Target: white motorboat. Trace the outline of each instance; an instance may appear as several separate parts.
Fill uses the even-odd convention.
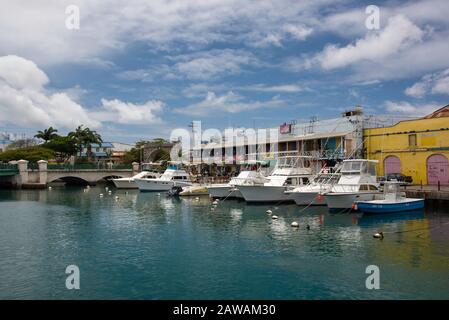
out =
[[[254,182],[258,182],[263,183],[268,181],[260,172],[256,171],[241,171],[238,176],[231,179],[229,183],[225,184],[216,184],[208,185],[207,188],[211,198],[237,198],[244,199],[238,187],[239,186],[247,184],[251,184]]]
[[[297,156],[289,156],[278,158],[276,167],[270,175],[266,177],[266,181],[251,181],[247,184],[237,186],[246,202],[266,203],[273,202],[291,202],[293,201],[288,194],[284,193],[289,187],[304,185],[308,184],[312,176],[311,168],[307,168],[303,166],[303,157]]]
[[[157,178],[138,178],[134,180],[138,187],[140,191],[166,191],[170,190],[174,186],[184,187],[192,185],[189,174],[184,170],[180,170],[177,168],[172,166],[167,168],[161,176]]]
[[[158,178],[160,175],[160,173],[148,171],[143,171],[129,178],[122,178],[112,179],[112,181],[114,185],[117,189],[136,189],[138,188],[134,180],[140,178]]]
[[[341,171],[341,176],[337,184],[333,185],[330,191],[324,193],[324,197],[328,207],[331,211],[347,209],[352,209],[356,201],[368,201],[373,200],[381,194],[377,180],[376,171],[376,166],[377,160],[355,159],[345,160],[344,159]]]
[[[324,196],[322,194],[331,190],[332,186],[338,182],[340,176],[339,169],[329,168],[323,168],[317,176],[313,178],[309,184],[299,186],[288,189],[285,193],[289,195],[292,200],[298,205],[304,206],[315,205],[326,205],[326,201]]]

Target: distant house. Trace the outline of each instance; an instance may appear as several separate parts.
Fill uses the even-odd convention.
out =
[[[115,163],[120,163],[122,159],[125,155],[127,151],[131,150],[134,146],[133,145],[117,142],[104,142],[100,145],[96,144],[92,144],[91,147],[92,156],[99,161],[105,161]],[[87,147],[83,147],[80,156],[85,158],[87,155]]]
[[[100,144],[91,144],[91,148],[92,156],[98,160],[103,160],[107,159],[111,156],[113,148],[114,147],[112,143],[108,142],[104,142]],[[83,146],[81,151],[80,154],[81,157],[85,157],[87,156],[88,148],[87,146]]]

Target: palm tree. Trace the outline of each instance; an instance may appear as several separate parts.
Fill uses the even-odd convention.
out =
[[[57,136],[59,136],[55,133],[59,130],[53,128],[51,125],[48,129],[44,129],[43,131],[38,131],[36,135],[33,137],[44,140],[46,142]]]
[[[97,144],[101,145],[103,141],[100,134],[98,134],[95,130],[91,130],[88,128],[83,128],[83,125],[80,125],[73,131],[68,134],[68,136],[73,138],[77,146],[81,156],[82,147],[86,147],[87,149],[86,155],[90,158],[92,154],[91,147],[92,144]]]

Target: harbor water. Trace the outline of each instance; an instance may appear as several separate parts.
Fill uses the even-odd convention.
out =
[[[427,205],[425,211],[385,215],[369,216],[358,213],[342,214],[330,214],[326,207],[312,207],[304,209],[295,205],[250,205],[234,200],[221,201],[215,210],[211,211],[211,202],[208,197],[194,198],[167,198],[164,194],[114,190],[110,196],[103,186],[85,190],[81,187],[64,187],[42,190],[0,190],[0,299],[449,299],[449,211],[440,205]],[[77,265],[80,271],[80,290],[66,289],[66,268],[70,265]],[[367,289],[366,280],[369,275],[365,272],[369,265],[378,266],[380,271],[380,289]],[[383,240],[373,238],[373,234],[382,230],[385,236]],[[275,220],[265,213],[269,207],[279,218]],[[299,222],[299,228],[290,227],[293,221]]]

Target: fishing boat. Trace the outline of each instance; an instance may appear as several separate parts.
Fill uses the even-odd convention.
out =
[[[341,170],[341,175],[337,184],[333,185],[330,191],[323,193],[326,202],[328,207],[331,211],[353,209],[353,204],[357,201],[368,201],[373,200],[381,194],[377,180],[376,171],[376,166],[377,160],[357,159],[352,159],[348,160],[344,160]]]
[[[164,172],[160,177],[156,178],[137,178],[134,180],[140,191],[166,191],[170,190],[174,186],[178,186],[183,187],[192,185],[189,174],[184,170],[179,169],[177,166],[171,165]]]
[[[259,182],[263,183],[268,181],[260,172],[256,171],[241,171],[238,176],[231,179],[229,183],[223,184],[212,184],[207,186],[211,198],[234,198],[243,199],[243,196],[238,188],[240,186],[245,185],[250,185],[254,182]]]
[[[285,192],[296,204],[301,206],[318,205],[326,205],[326,200],[322,193],[330,191],[334,184],[338,182],[340,175],[339,168],[330,168],[324,167],[310,182],[309,184],[303,185],[297,187],[293,187],[285,191]]]
[[[384,183],[384,191],[382,199],[378,199],[367,201],[357,201],[354,206],[359,210],[365,213],[390,213],[405,212],[422,209],[424,208],[424,199],[418,198],[406,198],[405,193],[400,191],[400,182],[394,181],[389,181]]]
[[[286,202],[293,202],[289,194],[284,193],[289,187],[309,184],[308,183],[312,176],[312,170],[308,167],[304,167],[304,161],[306,157],[300,156],[285,156],[277,158],[276,166],[272,173],[262,181],[249,181],[245,184],[237,186],[237,188],[241,193],[245,201],[255,203]]]
[[[158,178],[160,175],[160,173],[148,171],[143,171],[129,178],[120,178],[112,179],[112,181],[114,185],[117,189],[137,189],[138,187],[136,183],[135,184],[135,179],[138,179],[143,178],[141,179],[150,178]]]

